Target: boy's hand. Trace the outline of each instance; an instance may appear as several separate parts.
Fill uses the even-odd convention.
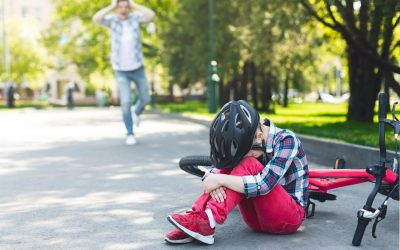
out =
[[[203,189],[205,193],[209,194],[214,190],[222,186],[219,183],[219,179],[221,175],[219,174],[206,173],[203,178],[203,184],[202,182]]]
[[[224,187],[220,187],[216,189],[212,191],[211,190],[210,196],[211,194],[212,199],[220,203],[224,201],[226,198],[226,194],[225,192],[226,188]]]

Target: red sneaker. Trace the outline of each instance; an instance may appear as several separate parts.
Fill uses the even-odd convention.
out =
[[[194,239],[190,236],[184,233],[178,229],[175,229],[165,235],[165,239],[168,243],[177,244],[191,243]]]
[[[168,220],[175,226],[183,232],[188,235],[204,243],[209,244],[214,244],[214,237],[215,229],[210,227],[208,218],[205,212],[191,212],[182,215],[178,214],[173,214],[168,216]]]

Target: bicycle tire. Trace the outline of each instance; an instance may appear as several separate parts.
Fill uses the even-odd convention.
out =
[[[202,156],[196,155],[194,156],[186,156],[180,159],[179,163],[179,167],[184,171],[188,173],[199,177],[203,177],[207,169],[209,169],[212,164],[211,160],[209,156]]]

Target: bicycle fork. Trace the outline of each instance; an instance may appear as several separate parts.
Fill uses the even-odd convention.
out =
[[[376,176],[376,182],[372,191],[368,197],[367,201],[364,207],[357,212],[358,222],[356,230],[353,239],[352,244],[355,246],[360,246],[365,230],[369,223],[372,219],[376,219],[380,214],[382,210],[378,209],[371,208],[376,195],[377,194],[382,183],[382,180],[385,174],[385,166],[375,165],[375,166],[367,168],[367,172]],[[387,200],[386,203],[387,205]]]

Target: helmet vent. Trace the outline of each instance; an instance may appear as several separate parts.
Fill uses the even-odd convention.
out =
[[[225,146],[224,148],[225,144],[225,143],[224,139],[221,143],[220,149],[221,151],[222,158],[225,158],[226,157],[225,150]]]
[[[219,119],[216,119],[212,127],[214,130],[214,132],[219,123]]]
[[[246,117],[250,123],[251,125],[252,121],[251,116],[249,110],[245,107],[242,105],[240,105],[240,106]]]
[[[235,124],[236,128],[243,129],[243,121],[239,115],[238,113],[235,118]]]
[[[222,128],[222,131],[226,131],[224,132],[228,131],[229,127],[229,120],[226,120],[226,121]]]
[[[216,137],[214,137],[214,143],[213,141],[214,145],[214,146],[217,152],[219,153],[219,146],[218,146]]]
[[[238,147],[238,143],[237,145],[236,141],[232,141],[231,146],[231,156],[235,156],[237,152]]]

